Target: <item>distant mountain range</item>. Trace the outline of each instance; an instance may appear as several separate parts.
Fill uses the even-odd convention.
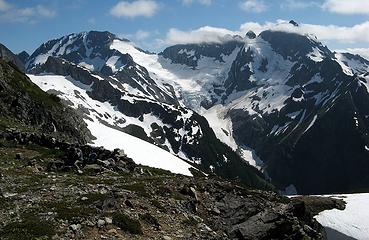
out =
[[[362,191],[369,188],[369,140],[368,136],[369,118],[369,61],[357,55],[333,52],[313,36],[290,32],[267,30],[257,35],[250,31],[245,37],[235,36],[221,43],[183,44],[169,47],[159,54],[153,54],[136,47],[128,39],[121,39],[108,32],[87,32],[69,35],[46,42],[28,57],[25,52],[10,59],[27,73],[31,80],[44,90],[57,95],[68,105],[77,110],[86,122],[96,142],[107,137],[103,129],[108,128],[130,134],[156,145],[207,172],[211,172],[227,178],[239,178],[250,185],[267,187],[268,183],[263,179],[263,175],[283,192],[313,194],[342,192]]]

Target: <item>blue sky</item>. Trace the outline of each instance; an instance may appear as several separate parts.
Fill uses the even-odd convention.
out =
[[[113,0],[0,0],[0,26],[2,30],[0,41],[14,52],[25,50],[31,53],[42,43],[50,39],[62,36],[71,33],[92,30],[106,30],[121,36],[127,37],[143,48],[153,51],[159,51],[168,45],[180,42],[205,41],[225,33],[243,34],[248,28],[257,32],[269,27],[280,19],[287,20],[293,19],[298,22],[303,24],[303,29],[313,33],[332,49],[357,48],[369,48],[369,0],[318,0],[314,1],[292,0],[127,0],[123,1]],[[213,28],[203,28],[209,26]]]

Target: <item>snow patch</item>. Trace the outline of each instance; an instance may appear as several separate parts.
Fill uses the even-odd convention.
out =
[[[367,240],[369,235],[369,213],[368,209],[369,201],[369,193],[365,193],[361,194],[352,194],[340,195],[326,196],[328,197],[332,197],[344,200],[347,204],[345,210],[337,210],[337,209],[322,211],[319,215],[315,217],[319,223],[321,223],[324,227],[328,227],[344,234],[351,237],[355,238],[359,240]]]
[[[322,62],[324,60],[324,56],[320,49],[316,47],[314,47],[312,52],[310,52],[307,56],[312,60],[316,62]]]
[[[122,148],[128,156],[132,158],[136,163],[152,167],[159,168],[171,171],[171,172],[185,175],[192,176],[191,172],[189,170],[192,166],[180,159],[160,148],[135,137],[114,129],[108,127],[95,121],[85,120],[92,134],[97,138],[92,145],[98,146],[102,146],[107,149],[112,150],[116,148]]]

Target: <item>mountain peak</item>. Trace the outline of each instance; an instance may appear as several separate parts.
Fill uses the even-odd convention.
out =
[[[18,69],[24,72],[25,70],[24,64],[22,62],[18,57],[17,55],[16,55],[5,46],[4,45],[0,43],[0,59],[2,59],[6,61],[6,62],[10,62],[14,64],[18,67]]]
[[[325,46],[315,38],[311,37],[311,35],[306,34],[302,34],[298,32],[293,32],[273,30],[268,30],[261,32],[259,36],[264,40],[268,42],[275,51],[283,56],[285,59],[296,60],[303,57],[314,55],[311,59],[315,59],[320,61],[325,58],[333,56],[332,52]]]
[[[94,31],[90,31],[82,33],[83,34],[90,40],[95,42],[98,43],[106,41],[114,41],[112,40],[118,39],[122,41],[131,42],[127,39],[118,37],[118,36],[108,31],[96,31],[92,30]]]
[[[22,61],[23,64],[27,64],[25,63],[29,60],[27,59],[31,56],[25,51],[23,51],[17,54],[18,58]]]
[[[257,37],[255,33],[254,32],[250,30],[250,32],[249,30],[246,34],[246,37],[250,39],[255,39]]]
[[[106,57],[110,56],[115,51],[110,49],[110,47],[115,39],[126,42],[130,41],[126,39],[117,37],[116,35],[106,31],[90,31],[88,32],[83,32],[70,34],[57,39],[51,40],[41,45],[28,59],[27,68],[28,71],[36,67],[41,64],[44,64],[49,56],[60,57],[77,64],[82,64],[87,68],[94,71],[101,69],[101,68]]]
[[[300,26],[299,25],[298,23],[293,20],[290,20],[289,23],[296,27]]]

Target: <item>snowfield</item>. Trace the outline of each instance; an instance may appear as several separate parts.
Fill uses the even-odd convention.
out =
[[[210,126],[213,130],[219,140],[226,144],[234,150],[238,152],[243,159],[253,166],[260,170],[262,169],[263,163],[259,157],[256,154],[253,149],[243,146],[239,146],[236,142],[233,135],[233,128],[231,119],[227,115],[229,109],[224,106],[220,104],[218,104],[207,110],[203,108],[201,108],[200,114],[206,118]]]
[[[224,62],[220,62],[213,58],[201,56],[198,60],[198,65],[195,70],[188,66],[174,63],[170,60],[156,54],[148,54],[137,49],[131,42],[127,42],[115,39],[110,47],[110,48],[118,51],[122,53],[131,55],[135,62],[141,65],[147,69],[151,77],[159,86],[164,87],[163,84],[169,84],[173,86],[176,91],[177,97],[182,98],[187,106],[196,111],[200,111],[200,104],[202,100],[210,98],[208,91],[214,88],[214,84],[220,84],[226,79],[231,66],[237,55],[240,49],[239,47],[235,48],[231,54],[222,56]],[[194,51],[188,52],[182,49],[180,52],[186,52],[191,56],[196,53]]]
[[[67,76],[49,75],[27,75],[33,82],[46,92],[50,90],[60,93],[58,96],[67,101],[72,103],[71,107],[77,109],[87,109],[88,113],[84,120],[88,125],[89,130],[97,139],[93,141],[93,145],[98,146],[102,146],[110,150],[117,148],[123,149],[129,157],[131,157],[136,163],[152,167],[168,170],[175,173],[192,176],[189,170],[192,166],[181,159],[162,149],[156,146],[137,138],[123,132],[115,129],[126,125],[130,123],[139,123],[137,119],[128,117],[116,110],[110,103],[106,102],[102,103],[91,98],[87,93],[91,90],[91,86],[83,84]],[[161,123],[153,116],[145,115],[148,127],[152,122]],[[126,119],[123,125],[116,124],[116,119]],[[101,119],[102,114],[105,118]],[[115,128],[109,127],[109,125],[115,127]],[[149,129],[143,129],[149,132]],[[107,124],[103,124],[104,120]]]
[[[192,109],[198,112],[206,118],[214,131],[218,139],[229,146],[235,151],[238,151],[243,159],[259,169],[261,169],[262,163],[252,149],[243,146],[239,147],[235,141],[233,136],[231,120],[226,115],[229,109],[219,104],[208,110],[200,106],[201,101],[205,99],[210,99],[209,92],[215,85],[220,84],[226,79],[232,64],[241,48],[236,47],[229,56],[221,56],[224,62],[220,62],[212,58],[202,56],[198,61],[198,65],[195,70],[188,66],[174,63],[170,60],[156,54],[148,54],[137,49],[132,43],[119,40],[114,40],[110,48],[118,51],[124,54],[128,54],[132,56],[135,62],[145,67],[149,71],[150,77],[163,89],[165,83],[169,83],[174,87],[177,97],[183,100],[184,105],[188,106]],[[194,55],[193,51],[187,53]]]
[[[94,141],[93,145],[98,146],[102,146],[109,150],[112,150],[116,148],[120,148],[124,150],[126,154],[134,160],[138,164],[168,170],[172,172],[189,176],[193,176],[189,170],[192,166],[190,165],[166,151],[154,145],[125,133],[111,128],[97,122],[85,120],[93,136],[94,136],[98,139]]]
[[[364,193],[362,194],[356,194],[338,195],[328,196],[336,198],[342,199],[347,202],[346,209],[342,211],[336,209],[324,211],[315,217],[318,222],[322,224],[325,228],[329,228],[337,231],[345,235],[356,239],[363,240],[369,240],[369,193]],[[337,239],[337,237],[330,236],[328,231],[328,239]]]

